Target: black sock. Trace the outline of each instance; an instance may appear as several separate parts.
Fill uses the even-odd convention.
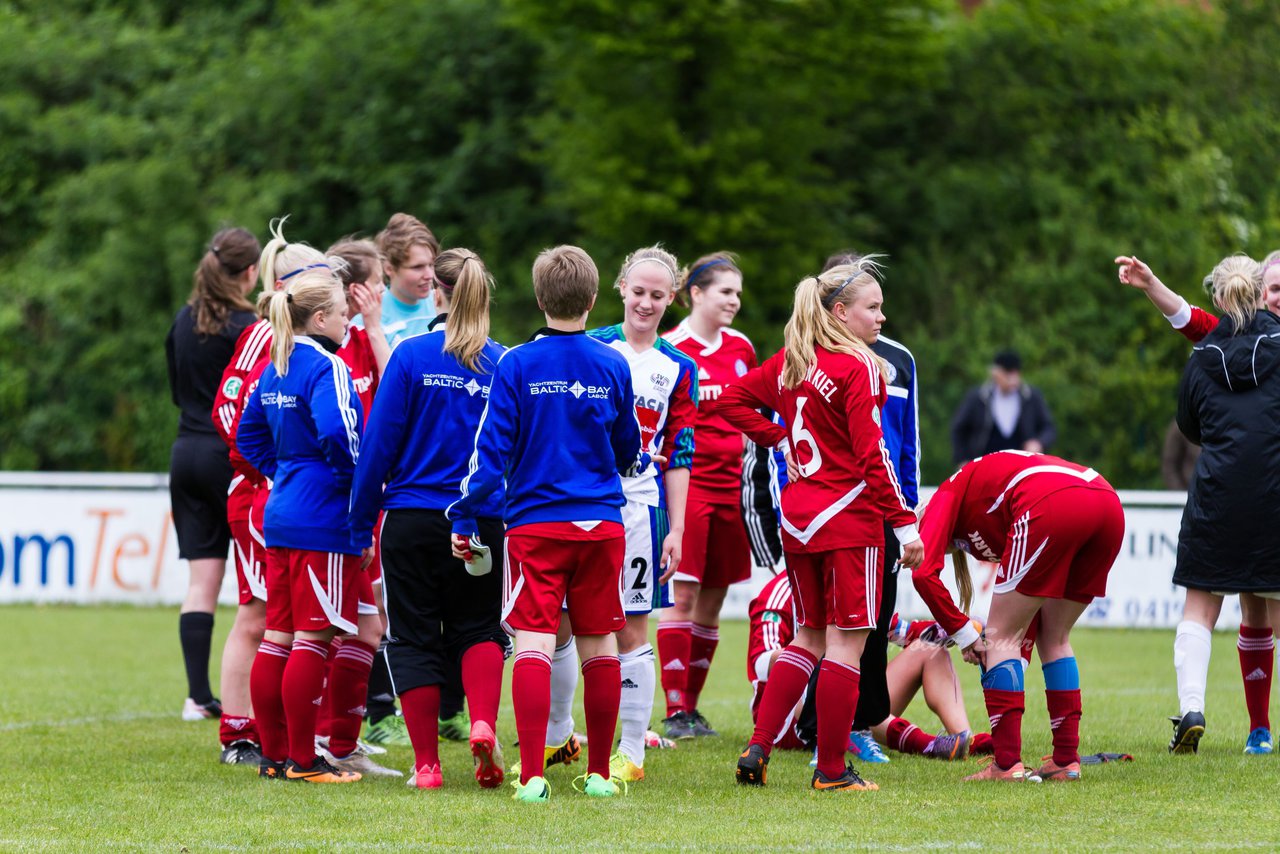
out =
[[[188,684],[188,696],[198,704],[204,705],[212,701],[213,697],[208,674],[209,670],[211,643],[214,621],[214,614],[205,612],[189,612],[180,614],[179,631]]]
[[[396,714],[395,697],[385,653],[386,640],[380,643],[373,662],[368,683],[366,706],[366,717],[371,724]]]
[[[441,692],[439,716],[440,720],[447,720],[453,718],[462,711],[465,698],[461,682],[461,675],[460,664],[455,660],[450,663],[445,683],[441,685]]]

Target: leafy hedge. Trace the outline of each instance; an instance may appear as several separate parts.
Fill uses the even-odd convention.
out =
[[[164,469],[176,421],[164,376],[162,339],[209,233],[228,222],[264,231],[270,217],[290,212],[290,235],[322,246],[343,233],[374,233],[392,211],[409,210],[429,222],[446,244],[474,247],[499,275],[495,335],[514,343],[537,326],[527,270],[538,248],[567,240],[588,248],[610,283],[626,250],[660,239],[685,259],[721,247],[741,253],[747,284],[741,325],[765,352],[778,347],[794,283],[838,247],[888,253],[887,333],[912,347],[920,364],[926,480],[949,473],[949,415],[997,348],[1016,345],[1061,423],[1059,453],[1095,465],[1119,486],[1157,486],[1159,447],[1186,345],[1141,298],[1116,284],[1111,257],[1136,251],[1186,295],[1220,256],[1238,250],[1260,255],[1280,244],[1280,196],[1272,179],[1280,159],[1280,12],[1271,3],[1225,0],[1214,7],[1154,0],[988,3],[967,17],[952,0],[791,0],[675,2],[464,0],[188,3],[52,1],[0,4],[0,260],[9,277],[0,319],[0,467],[15,469]],[[601,323],[618,318],[618,303],[606,296],[595,314]]]

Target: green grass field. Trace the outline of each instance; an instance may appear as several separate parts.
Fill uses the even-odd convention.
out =
[[[1196,757],[1170,757],[1165,750],[1170,728],[1163,718],[1176,709],[1169,631],[1081,631],[1077,643],[1085,695],[1082,752],[1131,751],[1134,763],[1090,767],[1079,785],[962,784],[959,777],[976,767],[898,756],[867,774],[881,785],[880,792],[824,797],[808,791],[808,755],[775,753],[767,789],[746,791],[733,783],[734,756],[749,734],[744,623],[728,623],[701,707],[723,736],[648,755],[648,777],[619,801],[591,801],[570,790],[571,769],[549,771],[553,802],[540,809],[511,802],[509,789],[482,792],[475,786],[465,745],[448,744],[443,751],[446,787],[431,794],[408,789],[401,781],[367,781],[340,788],[261,782],[250,769],[218,765],[215,723],[183,723],[178,716],[183,688],[174,609],[0,607],[7,647],[0,673],[0,741],[6,761],[0,785],[0,850],[389,850],[442,846],[487,850],[720,848],[750,851],[775,848],[978,849],[1280,848],[1280,755],[1248,758],[1240,753],[1247,727],[1232,631],[1217,633],[1209,688],[1207,737]],[[1029,672],[1024,759],[1030,764],[1050,748],[1038,667]],[[971,720],[985,728],[975,671],[962,664]],[[919,700],[906,713],[928,730],[938,723]],[[405,771],[412,761],[408,749],[394,749],[385,759]],[[500,736],[514,738],[510,707],[504,697]],[[232,612],[218,614],[218,649]]]

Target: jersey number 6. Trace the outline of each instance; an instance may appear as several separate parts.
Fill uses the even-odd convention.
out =
[[[805,428],[802,413],[803,408],[808,399],[805,395],[797,398],[796,413],[791,431],[792,435],[792,445],[796,453],[796,460],[801,477],[809,477],[819,470],[822,464],[822,455],[813,435]],[[807,444],[811,449],[811,460],[807,463],[799,463],[799,448],[802,443]]]

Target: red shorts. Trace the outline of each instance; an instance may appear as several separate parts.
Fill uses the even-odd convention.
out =
[[[382,581],[381,553],[380,546],[382,526],[385,518],[385,511],[380,511],[373,533],[373,557],[371,562],[364,572],[369,575],[371,584],[381,585]]]
[[[673,578],[678,581],[694,582],[708,588],[723,588],[750,578],[752,570],[752,556],[740,509],[736,504],[712,504],[691,497],[686,508],[686,525],[682,545],[682,560]]]
[[[228,498],[228,519],[231,532],[239,604],[245,605],[255,600],[265,601],[267,596],[265,570],[265,545],[262,533],[262,514],[268,490],[242,486],[233,489]]]
[[[553,634],[558,630],[563,604],[568,612],[575,634],[585,636],[604,635],[619,631],[625,623],[622,584],[622,565],[625,554],[625,537],[622,525],[612,522],[601,522],[588,531],[573,522],[527,524],[508,530],[505,543],[502,625],[510,635],[519,630]]]
[[[876,624],[883,567],[883,549],[879,547],[854,547],[825,552],[813,553],[786,552],[786,568],[793,592],[793,600],[797,624],[814,629],[825,629],[829,624],[844,630],[874,629]]]
[[[358,572],[357,587],[357,597],[358,603],[357,612],[359,616],[374,615],[379,615],[379,604],[381,600],[379,594],[379,589],[375,588],[371,572],[373,568],[373,563],[364,571]],[[357,558],[356,566],[359,567],[359,558]]]
[[[1028,596],[1070,600],[1085,603],[1105,595],[1107,577],[1121,548],[1125,530],[1125,519],[1119,498],[1113,490],[1079,487],[1072,487],[1049,494],[1014,521],[995,579],[994,590],[997,594],[1014,590]]]
[[[284,632],[319,631],[332,627],[343,633],[356,633],[360,578],[368,576],[359,570],[359,556],[277,547],[268,548],[267,571],[268,590],[266,624],[268,630]]]

